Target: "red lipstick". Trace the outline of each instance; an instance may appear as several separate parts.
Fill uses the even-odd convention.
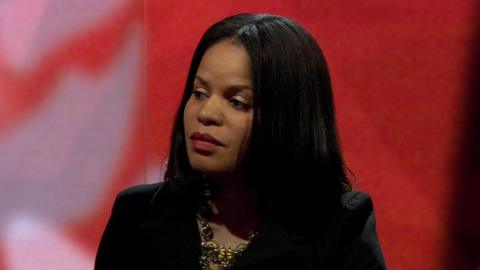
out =
[[[192,146],[195,151],[205,154],[207,154],[211,152],[216,148],[220,146],[220,147],[224,145],[211,135],[207,133],[206,133],[195,132],[191,134],[190,138],[192,141]]]

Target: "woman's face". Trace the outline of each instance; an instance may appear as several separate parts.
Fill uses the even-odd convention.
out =
[[[241,174],[240,172],[245,154],[249,146],[253,112],[253,91],[249,57],[244,47],[227,39],[212,46],[205,52],[200,64],[194,81],[193,92],[185,106],[184,113],[184,123],[186,144],[189,161],[193,169],[209,176],[220,176]]]

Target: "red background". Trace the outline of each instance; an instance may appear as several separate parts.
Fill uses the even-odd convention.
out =
[[[478,269],[480,265],[480,203],[474,199],[474,193],[479,187],[479,105],[479,83],[476,74],[479,70],[478,40],[479,4],[473,1],[373,1],[187,1],[180,4],[176,1],[148,2],[146,13],[149,39],[147,88],[148,128],[148,142],[152,158],[158,155],[157,149],[165,150],[169,142],[161,139],[169,129],[175,105],[179,98],[192,52],[201,35],[212,23],[229,15],[241,12],[270,13],[291,17],[306,27],[316,38],[326,55],[331,70],[341,139],[348,166],[355,174],[358,180],[355,187],[369,192],[374,198],[379,233],[389,269]]]

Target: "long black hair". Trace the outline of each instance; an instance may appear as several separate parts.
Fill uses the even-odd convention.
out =
[[[345,172],[345,167],[339,144],[335,121],[333,99],[329,74],[324,56],[315,39],[299,24],[288,18],[266,14],[257,15],[245,13],[226,18],[212,25],[202,37],[194,53],[181,102],[176,115],[171,140],[171,145],[165,179],[178,186],[200,187],[202,176],[191,168],[187,155],[183,120],[184,108],[193,90],[193,81],[202,58],[208,48],[223,40],[230,39],[244,46],[251,60],[251,70],[254,92],[254,112],[250,145],[245,163],[246,178],[250,185],[258,191],[268,213],[274,216],[283,216],[287,213],[308,214],[312,206],[327,209],[333,209],[339,206],[341,194],[349,190],[351,186]]]

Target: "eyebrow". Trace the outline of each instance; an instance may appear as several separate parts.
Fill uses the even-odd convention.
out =
[[[228,87],[229,89],[240,90],[249,90],[253,91],[252,87],[248,85],[232,85]],[[210,87],[209,83],[205,80],[200,77],[201,76],[196,75],[195,78],[196,79],[205,86]]]

